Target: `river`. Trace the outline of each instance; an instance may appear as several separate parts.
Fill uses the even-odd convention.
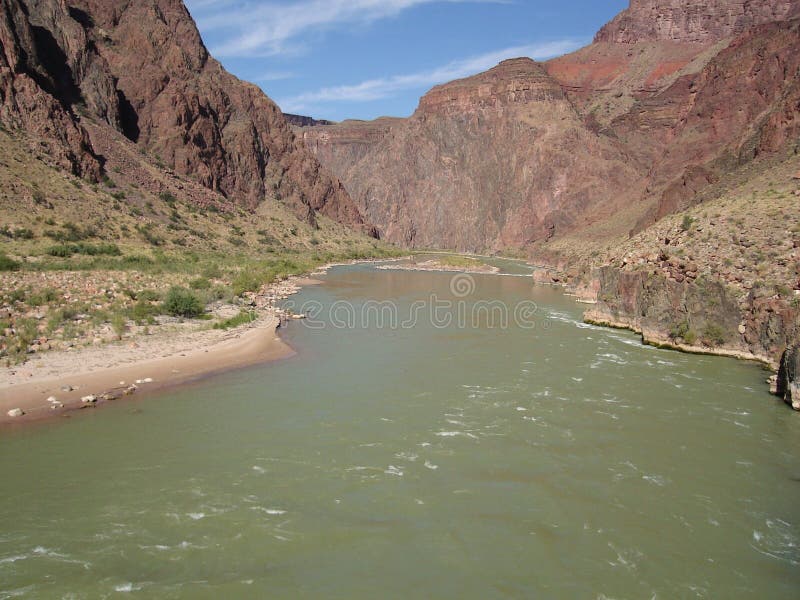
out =
[[[689,355],[643,346],[634,334],[581,324],[582,307],[555,289],[533,286],[520,265],[500,262],[506,274],[473,276],[377,269],[372,265],[337,267],[324,277],[325,285],[308,287],[289,302],[312,315],[306,322],[291,322],[282,336],[299,354],[284,361],[226,373],[140,400],[128,400],[58,421],[0,432],[0,597],[71,598],[137,597],[158,598],[723,598],[796,599],[800,591],[800,417],[768,394],[761,367],[724,358]]]

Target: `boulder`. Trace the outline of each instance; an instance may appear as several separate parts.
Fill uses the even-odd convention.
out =
[[[26,413],[21,409],[19,408],[15,408],[8,411],[7,414],[10,417],[15,418],[23,416]]]

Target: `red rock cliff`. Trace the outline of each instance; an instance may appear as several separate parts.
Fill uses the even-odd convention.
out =
[[[0,80],[3,124],[24,129],[48,142],[52,156],[78,173],[97,178],[102,160],[94,154],[79,114],[114,128],[155,159],[250,210],[265,200],[278,199],[290,206],[299,217],[313,223],[317,211],[346,224],[362,226],[364,220],[339,181],[330,175],[295,135],[276,105],[255,86],[237,80],[209,55],[182,0],[75,0],[68,5],[61,0],[0,0]]]
[[[800,4],[795,0],[631,0],[630,7],[601,29],[595,38],[596,42],[632,43],[647,40],[663,40],[708,43],[739,34],[752,27],[763,23],[788,19],[800,15]]]

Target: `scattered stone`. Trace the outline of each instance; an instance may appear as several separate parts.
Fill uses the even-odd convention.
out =
[[[15,408],[8,411],[7,414],[10,417],[15,418],[23,416],[26,413],[21,409],[19,408]]]
[[[81,402],[85,404],[93,404],[97,402],[97,396],[95,395],[88,395],[81,398]]]

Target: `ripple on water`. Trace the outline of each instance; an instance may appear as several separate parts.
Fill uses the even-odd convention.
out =
[[[795,566],[800,566],[800,542],[797,532],[791,524],[781,519],[766,519],[764,528],[753,531],[751,546],[758,552],[769,557],[783,561]]]

